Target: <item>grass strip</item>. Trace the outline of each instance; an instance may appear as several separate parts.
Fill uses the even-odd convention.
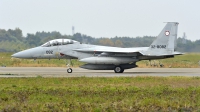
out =
[[[3,111],[93,111],[97,112],[102,111],[199,111],[200,105],[200,77],[148,77],[144,76],[142,77],[131,77],[95,78],[82,77],[76,78],[45,78],[41,77],[31,78],[0,78],[0,110]]]

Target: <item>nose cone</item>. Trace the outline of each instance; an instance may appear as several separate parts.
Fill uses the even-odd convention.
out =
[[[25,51],[18,52],[12,55],[12,57],[19,58],[31,58],[31,56],[30,51],[29,53],[26,49]]]
[[[41,55],[41,52],[42,48],[40,47],[36,47],[34,48],[29,49],[22,51],[21,51],[12,55],[12,57],[19,58],[29,59],[33,59],[38,58],[36,57]]]
[[[36,48],[31,48],[33,49],[29,49],[22,51],[18,52],[12,55],[12,57],[19,58],[29,59],[33,58],[32,54],[36,52],[33,51],[36,51]]]

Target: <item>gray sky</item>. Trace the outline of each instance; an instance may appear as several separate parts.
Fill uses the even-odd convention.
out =
[[[157,36],[162,29],[166,24],[162,22],[179,22],[178,37],[182,37],[184,31],[186,32],[187,38],[191,40],[195,40],[200,39],[200,0],[0,0],[0,29],[14,29],[18,27],[23,30],[23,34],[25,37],[27,33],[34,33],[38,31],[58,31],[64,34],[72,35],[72,26],[75,26],[75,32],[79,32],[86,35],[94,37],[104,37],[127,36],[132,37],[149,35],[147,36]]]

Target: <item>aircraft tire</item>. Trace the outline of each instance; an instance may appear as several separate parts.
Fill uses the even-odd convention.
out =
[[[124,69],[122,69],[120,73],[123,73],[124,71]]]
[[[72,73],[73,70],[70,68],[68,69],[67,70],[68,73]]]
[[[116,74],[117,73],[123,73],[124,69],[119,66],[116,66],[114,70]]]

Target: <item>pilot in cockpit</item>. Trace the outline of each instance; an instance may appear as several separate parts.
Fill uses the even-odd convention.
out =
[[[67,39],[54,39],[56,40],[51,40],[51,41],[44,43],[46,44],[41,45],[42,47],[46,47],[55,46],[62,45],[73,44],[74,42],[78,42],[73,40]]]

